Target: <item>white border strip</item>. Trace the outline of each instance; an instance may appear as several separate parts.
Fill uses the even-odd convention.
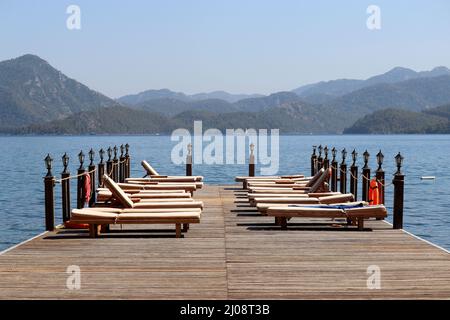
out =
[[[31,238],[17,244],[12,246],[13,247],[8,248],[3,251],[0,252],[0,255],[2,255],[16,248],[33,240],[42,236],[48,232],[49,231],[45,231]]]
[[[448,254],[450,254],[450,251],[438,245],[420,237],[407,231],[404,229],[400,229],[400,230],[409,235],[430,245],[443,251],[447,253]],[[388,221],[384,220],[382,220],[386,223],[392,226],[394,225]]]

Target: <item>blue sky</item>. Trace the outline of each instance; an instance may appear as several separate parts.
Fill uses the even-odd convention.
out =
[[[450,2],[445,0],[425,1],[361,1],[326,1],[204,0],[126,1],[42,0],[38,1],[12,0],[0,0],[0,61],[29,53],[37,54],[68,75],[112,97],[149,89],[168,88],[189,93],[224,90],[234,93],[268,93],[291,89],[308,83],[339,78],[364,78],[384,72],[393,67],[400,66],[423,70],[439,65],[450,67]],[[81,7],[81,30],[70,31],[66,27],[66,7],[72,3]],[[370,30],[366,28],[367,8],[371,3],[381,8],[381,30]]]

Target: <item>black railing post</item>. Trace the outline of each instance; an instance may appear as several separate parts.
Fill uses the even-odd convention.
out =
[[[311,156],[311,176],[314,176],[317,172],[317,163],[316,146],[313,146],[313,152]]]
[[[113,163],[112,176],[111,178],[116,182],[118,182],[119,174],[119,170],[118,166],[119,164],[119,160],[117,156],[118,150],[117,146],[114,146],[113,150],[114,154]]]
[[[339,189],[337,188],[338,176],[338,164],[336,160],[336,153],[337,151],[335,147],[332,148],[332,152],[331,171],[332,169],[331,176],[331,181],[330,188],[331,186],[331,191],[335,192]]]
[[[350,168],[350,191],[354,196],[355,201],[357,200],[358,190],[358,167],[356,164],[357,157],[357,153],[354,149],[352,153],[352,158],[353,162]]]
[[[125,148],[123,144],[121,146],[120,144],[120,148],[119,167],[119,182],[124,182],[125,180],[125,165],[126,167],[124,151]]]
[[[125,146],[126,154],[125,152],[126,166],[126,178],[130,178],[131,176],[131,161],[129,153],[129,145],[128,142]]]
[[[382,167],[384,156],[380,150],[378,154],[376,155],[377,159],[378,167],[376,171],[376,177],[378,184],[379,196],[380,204],[385,204],[385,173]]]
[[[46,165],[47,170],[47,174],[44,178],[45,202],[45,223],[47,231],[54,231],[54,215],[55,211],[54,200],[54,194],[55,178],[52,173],[52,162],[53,160],[49,154],[48,154],[44,160]]]
[[[77,181],[77,208],[80,209],[84,207],[85,198],[84,181],[84,175],[85,171],[84,164],[84,159],[85,155],[81,150],[78,155],[80,166],[77,171],[77,176],[78,174]]]
[[[403,162],[403,158],[399,152],[395,158],[397,166],[397,171],[394,176],[393,182],[394,186],[393,217],[393,229],[403,229],[403,220],[404,198],[404,175],[401,171],[402,164]]]
[[[70,193],[70,173],[68,169],[69,159],[69,158],[66,153],[65,153],[62,158],[63,166],[63,170],[61,174],[61,180],[62,202],[62,218],[63,222],[69,221],[70,219],[71,214]]]
[[[362,180],[361,178],[362,186],[362,200],[365,201],[369,201],[369,197],[370,177],[371,171],[368,165],[368,163],[370,155],[367,150],[363,153],[364,165],[362,169]]]
[[[95,171],[96,167],[94,161],[95,153],[92,148],[91,150],[90,148],[89,155],[90,163],[88,167],[88,169],[91,181],[90,185],[91,185],[89,204],[90,208],[91,207],[95,204],[96,200],[96,176]]]
[[[106,174],[111,178],[112,178],[113,170],[112,151],[112,148],[110,147],[108,147],[107,152],[108,158],[106,162]]]
[[[317,170],[318,172],[321,168],[322,170],[323,165],[323,161],[322,154],[323,148],[320,144],[319,146],[318,149],[319,155],[318,153],[317,164]]]
[[[102,182],[103,176],[105,172],[105,168],[104,157],[105,152],[102,147],[99,151],[100,162],[98,163],[98,167],[97,171],[98,175],[97,174],[98,180],[98,187],[100,187],[102,186]]]
[[[340,179],[340,192],[344,194],[347,193],[347,171],[346,158],[347,152],[345,148],[342,151],[342,161],[340,165],[340,175],[339,173]]]
[[[192,176],[192,145],[190,142],[187,147],[186,164],[186,176]]]

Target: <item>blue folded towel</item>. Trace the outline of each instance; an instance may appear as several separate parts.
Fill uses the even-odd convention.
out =
[[[311,208],[332,209],[336,209],[343,210],[357,208],[364,207],[364,204],[362,203],[357,203],[359,204],[345,205],[346,204],[338,205],[321,205],[315,206],[297,205],[288,205],[288,207],[292,207]]]

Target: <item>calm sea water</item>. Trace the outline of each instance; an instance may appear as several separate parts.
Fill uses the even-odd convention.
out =
[[[335,146],[339,151],[345,147],[350,152],[355,148],[361,156],[366,148],[371,155],[370,168],[376,169],[375,154],[381,149],[385,156],[384,170],[388,181],[395,170],[394,157],[399,150],[404,156],[404,171],[406,175],[404,228],[411,232],[446,248],[450,249],[450,176],[448,169],[450,160],[450,135],[418,135],[368,136],[364,135],[340,136],[326,135],[328,136],[280,136],[280,174],[297,173],[310,173],[311,145],[321,145]],[[170,160],[172,147],[176,144],[167,136],[72,136],[46,137],[0,137],[0,161],[1,165],[0,174],[1,183],[0,196],[0,251],[44,231],[43,178],[45,171],[43,159],[48,152],[55,158],[54,173],[61,173],[61,157],[65,151],[71,157],[70,168],[72,173],[76,172],[78,160],[76,156],[82,148],[86,152],[92,147],[95,151],[112,145],[129,143],[132,160],[132,176],[143,176],[143,171],[139,163],[143,159],[147,159],[160,173],[173,175],[184,174],[184,165],[173,165]],[[235,175],[247,175],[247,165],[194,165],[194,174],[203,175],[208,184],[233,184]],[[392,186],[386,190],[387,205],[390,210],[392,202]],[[422,181],[420,176],[436,176],[436,181]],[[58,221],[61,215],[58,193],[56,213]],[[362,160],[360,155],[358,163],[362,167]],[[73,183],[72,192],[76,188]],[[60,186],[55,188],[59,192]]]

